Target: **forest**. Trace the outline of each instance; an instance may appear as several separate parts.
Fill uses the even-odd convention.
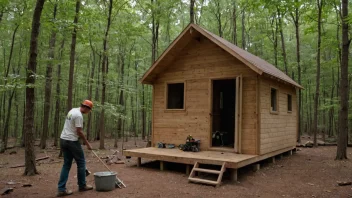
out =
[[[152,86],[142,85],[139,81],[145,72],[189,23],[195,23],[274,65],[305,88],[299,92],[300,134],[319,135],[336,141],[340,130],[339,116],[341,99],[340,92],[344,94],[349,127],[348,142],[352,143],[351,81],[352,77],[351,66],[348,60],[349,53],[348,26],[351,20],[343,10],[343,4],[338,0],[284,0],[278,1],[262,0],[88,0],[39,0],[0,0],[0,121],[1,135],[0,152],[4,152],[8,146],[9,138],[16,139],[16,146],[25,146],[25,133],[30,133],[34,139],[40,139],[40,148],[45,149],[48,145],[48,140],[53,140],[54,146],[58,146],[58,141],[66,114],[73,107],[78,107],[84,99],[91,99],[94,104],[93,110],[85,119],[85,132],[90,141],[100,140],[100,149],[104,149],[104,138],[115,139],[115,144],[136,137],[148,140],[151,132]],[[33,39],[34,16],[36,5],[39,1],[43,1],[37,38]],[[36,66],[30,68],[32,55],[36,56]],[[37,41],[34,53],[30,53],[33,41]],[[343,65],[349,67],[341,71]],[[346,0],[346,9],[350,6]],[[347,50],[347,55],[342,52]]]

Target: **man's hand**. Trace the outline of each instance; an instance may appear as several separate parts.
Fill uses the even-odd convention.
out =
[[[92,150],[92,148],[90,144],[87,140],[83,133],[82,128],[80,127],[76,127],[77,133],[77,134],[83,141],[87,146],[88,151],[89,150]]]

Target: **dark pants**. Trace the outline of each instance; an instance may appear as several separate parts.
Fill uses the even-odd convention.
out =
[[[63,153],[64,159],[64,163],[61,171],[59,183],[58,181],[58,191],[62,192],[66,190],[66,185],[68,178],[70,169],[71,169],[73,159],[75,159],[77,166],[77,174],[78,184],[79,188],[83,188],[86,184],[85,172],[86,168],[85,159],[83,150],[79,141],[71,141],[60,139],[60,145]]]

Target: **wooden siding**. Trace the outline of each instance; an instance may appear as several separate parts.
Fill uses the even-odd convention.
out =
[[[192,40],[175,59],[157,78],[153,85],[154,89],[153,114],[153,142],[154,146],[158,142],[171,143],[177,145],[185,143],[187,135],[191,135],[195,138],[201,140],[201,149],[206,150],[210,148],[210,123],[211,119],[210,115],[211,79],[218,79],[233,78],[242,75],[243,79],[243,96],[241,148],[243,154],[256,154],[257,128],[257,120],[256,93],[257,77],[256,73],[238,60],[204,37],[201,37],[200,41]],[[185,82],[185,110],[165,110],[165,83],[174,81],[181,82]]]
[[[260,120],[260,154],[262,155],[274,151],[289,147],[293,147],[296,145],[297,125],[297,107],[296,103],[297,101],[295,88],[293,86],[271,79],[267,77],[261,77],[260,80]],[[272,87],[277,89],[278,99],[277,103],[278,111],[276,114],[270,112],[271,106],[271,89]],[[292,112],[287,112],[287,94],[292,95]]]

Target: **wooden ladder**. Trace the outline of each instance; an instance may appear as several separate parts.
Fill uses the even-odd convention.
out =
[[[223,174],[225,172],[226,168],[226,162],[223,163],[220,171],[218,170],[207,169],[199,168],[199,163],[197,162],[196,161],[188,179],[190,182],[201,183],[207,184],[214,185],[217,187],[220,185],[222,180]],[[214,174],[218,174],[218,176],[217,181],[210,180],[206,179],[196,178],[194,177],[196,172],[201,172]]]

